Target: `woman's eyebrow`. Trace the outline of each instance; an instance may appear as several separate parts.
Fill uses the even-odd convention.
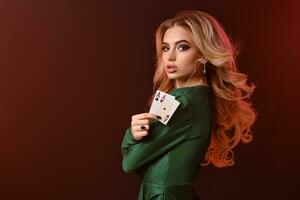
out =
[[[182,42],[185,42],[189,44],[190,43],[186,40],[180,40],[176,42],[175,41],[175,45]],[[164,42],[162,43],[168,45],[168,43],[166,42]]]

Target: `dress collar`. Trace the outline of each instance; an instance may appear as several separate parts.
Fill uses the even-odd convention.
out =
[[[201,88],[206,89],[210,89],[210,86],[208,85],[196,85],[192,86],[184,87],[172,89],[170,92],[179,92],[188,90],[199,89],[203,89]]]

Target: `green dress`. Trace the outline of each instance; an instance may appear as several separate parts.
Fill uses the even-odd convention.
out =
[[[211,98],[211,90],[209,86],[199,85],[174,89],[168,93],[172,95],[181,103],[169,121],[167,126],[156,120],[150,123],[150,129],[147,136],[138,141],[133,138],[130,127],[126,130],[121,147],[123,157],[122,164],[123,171],[127,173],[135,173],[141,175],[142,179],[138,197],[138,200],[194,200],[198,198],[193,187],[201,161],[205,155],[210,142],[213,118],[213,110]]]

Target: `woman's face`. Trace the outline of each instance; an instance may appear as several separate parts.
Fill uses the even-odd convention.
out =
[[[192,38],[191,33],[187,31],[187,30],[180,26],[174,26],[166,30],[163,38],[162,49],[162,58],[164,66],[164,69],[169,79],[173,79],[177,82],[181,82],[184,83],[187,78],[194,72],[196,65],[195,61],[199,56],[199,52],[193,42]]]

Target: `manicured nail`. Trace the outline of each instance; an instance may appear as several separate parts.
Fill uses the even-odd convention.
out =
[[[159,116],[156,117],[159,119],[161,119],[161,117]]]

